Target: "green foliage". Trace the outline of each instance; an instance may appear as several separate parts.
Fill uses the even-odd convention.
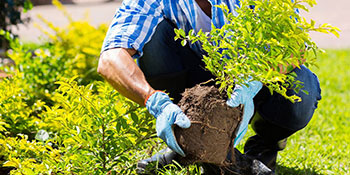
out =
[[[25,101],[26,96],[23,89],[28,87],[20,77],[15,77],[12,79],[8,79],[0,80],[0,125],[0,131],[1,135],[6,136],[15,136],[18,134],[23,134],[32,135],[32,133],[36,131],[35,122],[38,122],[39,120],[34,114],[39,110],[40,110],[43,104],[42,102],[38,101],[31,106],[28,106]]]
[[[287,149],[281,156],[280,163],[282,167],[286,167],[285,175],[290,174],[291,170],[301,170],[310,169],[318,174],[328,174],[332,175],[341,174],[350,174],[350,159],[348,155],[350,154],[350,147],[349,143],[350,137],[350,95],[349,91],[350,83],[349,79],[350,71],[350,50],[327,50],[327,54],[320,55],[318,64],[320,68],[314,71],[319,77],[320,83],[322,90],[322,99],[319,104],[314,116],[309,125],[303,131],[291,138],[290,145]],[[313,174],[311,173],[299,173],[302,174]]]
[[[110,86],[102,82],[98,82],[84,86],[78,86],[74,79],[63,79],[56,83],[60,85],[53,98],[56,104],[52,107],[42,104],[40,106],[46,109],[39,114],[36,120],[31,119],[29,114],[24,112],[19,112],[12,110],[12,115],[1,115],[0,126],[2,133],[11,132],[13,122],[7,122],[12,117],[23,118],[36,127],[38,132],[36,137],[39,141],[28,139],[27,135],[19,134],[20,137],[0,137],[0,154],[4,159],[3,166],[17,168],[10,173],[14,174],[37,174],[44,173],[48,174],[52,173],[65,174],[103,174],[117,172],[123,174],[135,173],[135,164],[139,157],[139,152],[155,146],[154,137],[154,120],[152,116],[146,112],[146,108],[141,108],[137,105],[127,100]],[[12,105],[21,104],[26,107],[20,98],[13,98],[13,94],[19,93],[15,91],[8,91],[8,96],[2,96],[0,103],[7,107],[7,103]],[[13,79],[0,82],[1,87],[9,84],[18,85],[22,83]],[[26,126],[26,123],[19,123],[20,126]],[[19,91],[19,87],[12,87]],[[94,89],[98,89],[96,93]]]
[[[58,1],[54,1],[57,6],[66,16],[71,22],[67,27],[63,28],[56,27],[51,23],[42,18],[43,21],[53,30],[55,34],[50,34],[44,31],[51,39],[49,42],[39,46],[34,50],[28,50],[28,48],[7,32],[2,31],[0,34],[4,35],[10,42],[11,50],[8,51],[8,56],[16,62],[17,69],[23,73],[23,81],[26,81],[29,86],[26,90],[28,104],[33,104],[36,100],[40,99],[48,104],[52,104],[52,96],[58,86],[54,83],[61,77],[68,77],[66,78],[77,76],[77,81],[85,86],[95,80],[102,80],[102,78],[98,75],[96,70],[102,41],[107,30],[107,25],[101,25],[96,28],[92,26],[86,21],[73,21],[64,8]]]
[[[64,28],[59,28],[42,18],[45,23],[53,30],[54,34],[44,31],[50,38],[50,42],[39,45],[31,46],[23,44],[8,32],[0,31],[0,34],[9,40],[11,48],[8,52],[8,56],[16,62],[16,66],[11,68],[4,68],[5,72],[13,77],[0,80],[0,163],[3,168],[13,168],[10,174],[135,174],[136,161],[151,154],[161,146],[159,139],[155,139],[154,118],[138,105],[124,98],[109,85],[97,80],[103,80],[98,75],[96,70],[101,44],[107,29],[107,25],[102,25],[96,28],[84,21],[73,21],[64,8],[57,0],[53,2],[66,16],[70,20],[70,24]]]
[[[132,171],[133,165],[123,164],[123,162],[130,162],[133,158],[133,152],[146,147],[149,141],[154,135],[153,123],[153,118],[148,114],[144,108],[140,108],[134,103],[125,99],[110,86],[101,82],[96,82],[96,88],[99,93],[93,93],[93,84],[86,86],[79,86],[72,80],[64,80],[57,83],[61,85],[58,90],[60,92],[54,97],[57,101],[56,105],[41,115],[42,121],[41,128],[47,128],[48,131],[55,133],[55,140],[59,145],[64,147],[67,156],[63,159],[65,166],[71,167],[70,171],[75,173],[88,174],[103,174],[112,170],[125,173]]]
[[[319,103],[314,115],[311,121],[305,128],[288,138],[286,149],[278,153],[277,162],[277,173],[281,175],[337,175],[341,174],[350,175],[350,147],[349,143],[350,137],[350,92],[349,94],[350,81],[348,81],[350,73],[350,49],[346,50],[326,50],[326,53],[319,55],[318,64],[319,68],[312,71],[316,73],[320,81],[320,85],[322,90],[322,99]],[[243,145],[246,139],[255,133],[250,128],[238,148],[243,151]]]
[[[199,165],[193,165],[185,167],[182,166],[176,162],[173,163],[175,164],[171,164],[167,165],[164,169],[160,169],[156,172],[160,175],[200,175],[202,174]]]
[[[35,141],[29,141],[27,135],[18,135],[21,136],[17,138],[15,137],[8,137],[5,139],[0,139],[0,155],[6,159],[2,166],[5,167],[12,167],[16,169],[10,172],[16,175],[23,174],[28,175],[44,173],[49,174],[53,171],[50,169],[49,165],[53,164],[54,165],[57,161],[60,156],[60,152],[57,150],[52,148],[50,145]]]
[[[217,77],[217,81],[221,88],[227,90],[230,95],[234,84],[243,84],[245,79],[256,80],[261,82],[270,89],[271,93],[274,91],[293,101],[301,99],[295,96],[288,96],[286,93],[287,89],[294,87],[297,92],[303,84],[294,80],[294,73],[284,74],[293,70],[293,65],[297,67],[302,64],[307,66],[314,65],[317,51],[319,50],[314,42],[312,42],[308,32],[313,31],[338,34],[339,29],[326,24],[316,27],[314,20],[309,23],[295,12],[296,8],[307,11],[306,6],[302,3],[306,3],[311,6],[317,3],[313,0],[296,0],[294,3],[289,0],[245,0],[241,2],[241,7],[236,8],[237,15],[230,13],[227,6],[223,5],[217,6],[222,9],[228,22],[221,28],[216,28],[212,24],[212,30],[207,33],[200,31],[196,34],[191,30],[186,37],[184,30],[176,30],[177,35],[174,39],[187,39],[193,43],[199,41],[207,53],[204,57],[204,61],[207,69]],[[249,7],[255,6],[254,10]]]
[[[79,21],[74,21],[63,5],[57,0],[53,0],[53,4],[61,11],[68,20],[70,22],[68,26],[64,28],[60,28],[55,26],[50,22],[39,15],[38,17],[53,31],[52,35],[49,31],[46,31],[39,26],[38,27],[51,39],[50,44],[55,47],[55,51],[53,53],[59,52],[64,53],[62,56],[70,67],[66,68],[67,72],[72,76],[78,76],[77,82],[87,85],[85,84],[91,83],[92,80],[102,80],[102,77],[99,76],[96,71],[102,43],[108,28],[108,25],[102,24],[97,27],[92,26],[87,20],[83,19]]]

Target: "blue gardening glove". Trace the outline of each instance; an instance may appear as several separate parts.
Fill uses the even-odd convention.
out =
[[[190,120],[187,117],[178,106],[174,104],[166,93],[160,91],[156,91],[147,99],[146,103],[146,107],[150,113],[156,118],[156,126],[157,136],[161,138],[168,146],[170,148],[177,153],[184,157],[186,156],[183,151],[180,147],[177,142],[174,134],[172,125],[175,124],[182,128],[189,128],[191,124]]]
[[[234,89],[230,99],[228,99],[227,104],[228,106],[232,107],[236,107],[242,104],[244,105],[243,114],[243,118],[239,126],[238,132],[236,133],[236,137],[234,141],[234,146],[236,146],[241,140],[247,131],[248,125],[250,120],[254,113],[254,106],[253,99],[263,86],[261,82],[257,81],[252,81],[248,82],[244,82],[248,85],[248,87],[244,85],[236,85]]]

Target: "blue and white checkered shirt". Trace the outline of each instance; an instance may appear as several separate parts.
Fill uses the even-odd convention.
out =
[[[103,44],[102,51],[114,48],[132,48],[138,51],[134,56],[134,58],[139,58],[143,54],[142,50],[144,46],[151,38],[158,24],[165,18],[171,20],[177,27],[182,29],[186,32],[196,28],[196,12],[199,7],[195,5],[195,0],[124,0],[122,5],[116,13],[110,26]],[[218,28],[222,27],[225,23],[224,15],[221,9],[215,6],[223,3],[227,5],[231,13],[235,13],[235,8],[237,4],[239,7],[239,0],[208,0],[212,5],[212,23]],[[198,45],[192,45],[192,49],[198,52]]]

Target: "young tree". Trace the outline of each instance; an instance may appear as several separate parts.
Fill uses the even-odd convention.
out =
[[[271,92],[277,92],[292,101],[298,101],[301,99],[296,96],[288,96],[286,93],[287,89],[292,88],[297,91],[301,89],[302,83],[294,80],[295,74],[291,73],[286,75],[286,73],[303,64],[306,66],[314,65],[317,57],[317,52],[322,50],[318,48],[309,35],[309,31],[314,31],[326,33],[331,33],[338,36],[339,29],[328,24],[323,24],[316,27],[314,19],[309,22],[297,13],[301,10],[308,11],[306,5],[312,6],[316,4],[316,0],[241,0],[241,7],[236,8],[237,15],[230,13],[228,8],[224,5],[217,6],[224,11],[227,22],[221,28],[217,28],[212,24],[212,31],[205,33],[201,31],[196,33],[189,31],[187,37],[184,30],[176,30],[177,35],[175,39],[183,39],[182,44],[185,45],[189,40],[192,44],[199,41],[203,48],[208,53],[204,57],[204,61],[207,69],[213,73],[217,78],[217,83],[220,84],[221,89],[227,90],[229,96],[235,84],[244,84],[246,80],[256,80],[261,82],[269,88]]]

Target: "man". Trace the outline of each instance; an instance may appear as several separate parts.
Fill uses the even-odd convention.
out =
[[[123,95],[141,105],[146,106],[150,113],[157,119],[156,124],[157,135],[165,141],[169,148],[173,150],[163,155],[159,155],[139,162],[139,168],[143,168],[153,161],[159,161],[165,165],[178,156],[186,156],[176,142],[171,127],[175,124],[184,128],[190,127],[190,122],[186,116],[176,104],[185,88],[193,87],[194,85],[214,78],[209,72],[203,69],[204,64],[201,60],[204,53],[198,43],[182,47],[179,41],[174,41],[174,28],[183,28],[187,33],[190,29],[210,31],[211,23],[219,28],[225,24],[224,16],[221,10],[215,6],[222,3],[226,4],[233,14],[239,5],[239,0],[125,0],[115,15],[104,42],[98,68],[98,72],[116,89]],[[298,94],[291,89],[286,93],[290,95],[295,94],[302,98],[302,102],[292,103],[275,92],[272,96],[267,88],[257,81],[247,81],[249,86],[236,86],[232,95],[227,104],[232,107],[244,104],[244,116],[235,140],[236,146],[246,131],[249,120],[256,134],[248,139],[244,147],[244,154],[259,160],[271,169],[275,170],[277,152],[284,149],[287,137],[306,126],[313,114],[318,102],[321,98],[319,85],[317,77],[306,67],[302,66],[293,70],[297,75],[296,79],[304,83],[302,88],[310,93],[307,95],[300,90]],[[170,95],[163,92],[158,90],[166,90]],[[137,64],[133,59],[137,59]],[[169,96],[174,99],[170,100]]]

